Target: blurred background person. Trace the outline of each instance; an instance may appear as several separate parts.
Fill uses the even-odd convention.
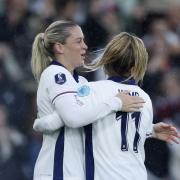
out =
[[[0,179],[13,180],[11,179],[18,180],[25,180],[26,178],[26,159],[27,161],[26,141],[25,137],[15,128],[9,124],[9,113],[6,107],[0,99],[0,167],[1,171],[0,175]]]

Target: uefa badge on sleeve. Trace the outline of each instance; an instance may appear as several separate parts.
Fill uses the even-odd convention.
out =
[[[66,82],[66,78],[65,74],[61,73],[59,73],[55,75],[55,81],[56,83],[61,85],[65,83]]]

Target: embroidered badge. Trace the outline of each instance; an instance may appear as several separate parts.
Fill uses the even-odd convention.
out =
[[[65,83],[66,82],[66,78],[65,74],[61,73],[59,73],[55,75],[55,81],[56,83],[61,85]]]
[[[88,96],[90,93],[90,87],[86,85],[81,86],[83,87],[78,88],[77,93],[78,96],[81,97]]]

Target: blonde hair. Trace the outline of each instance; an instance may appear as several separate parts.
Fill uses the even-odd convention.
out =
[[[39,81],[41,74],[46,67],[48,67],[51,62],[55,57],[54,58],[53,45],[57,42],[58,42],[62,44],[65,44],[66,40],[70,35],[70,33],[69,29],[74,27],[78,25],[70,21],[57,21],[48,26],[44,33],[39,33],[35,38],[33,43],[32,50],[31,66],[32,72],[36,80]]]
[[[138,38],[125,32],[122,32],[116,36],[109,42],[105,48],[103,53],[99,59],[99,61],[93,64],[86,65],[86,69],[87,68],[91,70],[95,70],[101,67],[103,67],[105,72],[108,76],[125,76],[127,79],[134,78],[136,82],[142,81],[146,70],[148,58],[148,54],[144,45],[144,44],[141,39]]]

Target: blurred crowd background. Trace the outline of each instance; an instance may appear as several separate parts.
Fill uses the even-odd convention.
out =
[[[150,96],[152,100],[154,108],[154,123],[162,121],[173,123],[179,130],[180,126],[180,0],[0,0],[0,180],[32,180],[34,163],[41,146],[42,136],[32,130],[32,125],[37,113],[36,104],[36,91],[37,85],[31,73],[30,63],[32,42],[36,34],[44,31],[47,26],[53,21],[63,19],[69,19],[78,23],[82,28],[85,35],[85,40],[91,52],[102,49],[107,42],[115,35],[123,31],[132,33],[142,38],[147,48],[149,55],[149,62],[147,72],[142,87]],[[180,180],[180,145],[173,145],[153,139],[148,139],[145,145],[146,151],[146,159],[145,163],[148,170],[149,180]],[[92,73],[84,74],[90,81],[104,78],[101,71]]]

